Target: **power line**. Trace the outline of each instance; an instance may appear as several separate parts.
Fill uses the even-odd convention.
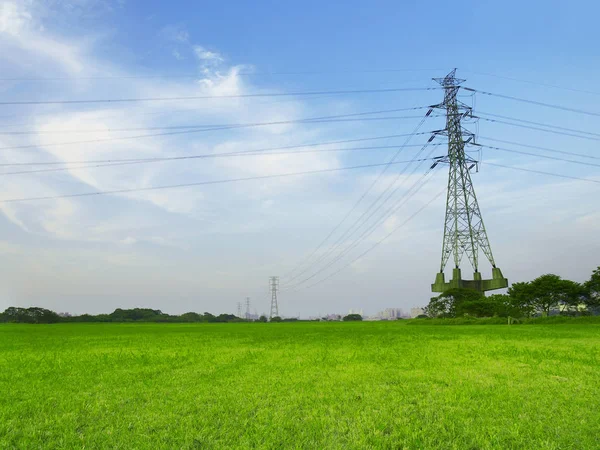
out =
[[[373,250],[412,220],[425,209],[446,192],[446,188],[445,188],[437,194],[430,200],[409,217],[381,239],[356,257],[329,275],[309,285],[304,289],[309,289],[331,278],[350,266],[355,262],[362,258]]]
[[[486,162],[485,164],[498,167],[515,170],[526,172],[546,175],[575,180],[588,182],[600,184],[600,180],[597,180],[566,175],[549,172],[542,171],[531,169],[519,168],[521,167],[508,166],[495,163]]]
[[[559,131],[527,125],[517,123],[513,123],[501,120],[485,118],[486,117],[472,116],[475,118],[489,122],[502,124],[528,129],[550,133],[555,134],[591,140],[600,141],[600,137],[587,136],[583,136],[578,134],[568,133],[563,131]]]
[[[114,132],[139,131],[164,130],[185,130],[202,132],[205,131],[211,131],[224,129],[245,128],[271,125],[290,124],[336,123],[351,122],[381,121],[396,120],[415,119],[423,116],[394,116],[372,117],[348,118],[336,118],[336,115],[329,118],[303,119],[266,123],[232,124],[198,125],[168,126],[160,127],[142,127],[136,128],[84,130],[80,131],[74,130],[69,130],[65,131],[59,130],[53,130],[37,132],[33,131],[19,132],[0,132],[0,135],[31,135],[54,134],[68,134],[91,133]],[[442,115],[433,115],[430,117],[445,117]],[[347,116],[354,116],[354,113]]]
[[[426,91],[437,90],[440,88],[434,87],[426,87],[422,88],[395,88],[373,89],[340,90],[326,91],[296,92],[265,93],[239,94],[190,96],[170,97],[125,98],[117,99],[99,99],[79,100],[23,101],[10,101],[0,102],[0,106],[33,105],[66,104],[101,103],[122,103],[141,102],[164,101],[198,100],[219,99],[246,98],[280,97],[293,96],[341,95],[354,94],[379,93],[384,93],[414,91]]]
[[[516,101],[526,103],[532,104],[565,111],[572,112],[594,116],[600,117],[600,113],[596,112],[592,112],[580,109],[567,107],[560,105],[553,104],[547,103],[506,95],[493,93],[485,91],[478,90],[471,88],[465,87],[461,87],[462,89],[467,91],[479,93],[483,95],[492,96]]]
[[[535,81],[528,80],[517,78],[488,73],[469,70],[464,70],[465,72],[480,75],[492,77],[502,79],[514,81],[540,86],[547,87],[581,93],[596,95],[600,95],[600,92],[579,89],[551,84]]]
[[[110,159],[82,160],[60,161],[8,163],[0,163],[0,167],[29,166],[67,165],[72,164],[110,164],[133,163],[148,163],[170,161],[193,159],[245,156],[261,156],[321,153],[324,152],[338,152],[368,150],[378,150],[397,149],[398,145],[349,147],[308,150],[295,150],[283,152],[273,152],[273,150],[290,148],[290,146],[285,147],[261,149],[249,150],[233,152],[198,154],[167,157]],[[328,145],[326,142],[319,144],[310,144],[294,146],[292,147],[309,147],[319,145]],[[406,147],[417,147],[422,144],[410,144]],[[441,143],[431,145],[439,146]]]
[[[209,185],[230,183],[255,180],[279,178],[291,176],[298,176],[312,174],[334,172],[367,168],[380,167],[392,164],[400,164],[405,162],[388,162],[384,163],[379,163],[336,168],[307,171],[278,174],[236,178],[232,179],[226,179],[169,185],[155,186],[140,188],[134,188],[92,192],[36,197],[20,198],[0,200],[0,203],[12,203],[42,200],[50,200],[66,198],[84,197],[147,191]],[[415,162],[413,160],[408,162]]]
[[[257,127],[264,126],[270,126],[297,123],[309,124],[335,122],[362,121],[368,121],[369,119],[382,120],[395,120],[399,117],[385,117],[381,118],[338,119],[322,119],[314,118],[295,120],[242,124],[237,124],[219,127],[196,129],[158,133],[142,134],[140,135],[92,139],[66,142],[56,143],[50,143],[41,145],[35,144],[31,144],[18,146],[0,147],[0,150],[10,150],[34,148],[63,146],[85,144],[132,140],[143,138],[180,135],[205,132]]]
[[[57,81],[96,80],[140,79],[168,79],[172,78],[191,79],[202,78],[202,74],[194,74],[188,73],[186,74],[174,74],[120,75],[89,76],[85,77],[10,77],[0,78],[0,81],[29,81],[34,82]],[[367,69],[355,70],[351,69],[347,70],[313,71],[281,71],[277,72],[259,71],[237,71],[236,75],[252,76],[253,75],[302,75],[325,74],[373,73],[389,73],[429,71],[440,71],[443,69],[423,69],[385,68],[383,69]]]
[[[378,181],[385,173],[388,170],[389,166],[385,166],[371,185],[362,194],[342,219],[325,237],[309,255],[298,263],[294,268],[285,274],[283,278],[287,278],[311,260],[313,257],[333,235],[345,222],[373,188]],[[433,109],[430,108],[420,122],[415,128],[411,134],[409,134],[403,146],[401,146],[388,162],[392,163],[396,159],[402,150],[409,142],[413,136],[420,134],[418,131],[428,117],[432,113]],[[307,271],[310,266],[307,267],[307,268],[293,276],[286,282],[289,283],[300,276]],[[316,262],[320,260],[319,256]]]
[[[340,148],[334,149],[306,150],[279,152],[242,152],[223,153],[157,158],[113,160],[98,160],[67,162],[26,163],[0,164],[0,167],[15,166],[44,165],[50,165],[81,164],[78,166],[56,167],[45,169],[40,169],[11,172],[0,172],[0,176],[11,175],[66,171],[81,169],[121,166],[184,160],[197,159],[206,159],[222,157],[253,156],[289,155],[296,154],[307,154],[327,152],[337,152],[367,150],[392,149],[397,149],[397,146],[374,146],[372,147]],[[418,146],[421,144],[416,144],[413,146]]]
[[[339,248],[357,231],[373,217],[398,190],[403,184],[403,182],[390,192],[390,190],[404,174],[408,168],[407,165],[402,171],[397,174],[395,178],[377,197],[363,213],[331,246],[311,264],[316,265],[327,258]],[[354,243],[342,250],[325,268],[329,267],[360,242],[361,239],[369,229],[368,229],[354,241]],[[434,134],[429,140],[419,151],[416,156],[418,158],[435,136]],[[310,269],[310,266],[291,278],[286,284],[299,277]],[[373,211],[372,210],[379,202],[385,194],[389,194]],[[409,177],[413,175],[419,167],[417,165],[409,175]],[[429,161],[433,148],[424,159]],[[301,283],[317,275],[314,275],[300,282]],[[379,224],[379,218],[372,229]],[[392,209],[391,207],[388,212]]]
[[[554,128],[559,130],[584,134],[600,137],[600,133],[596,133],[583,130],[574,129],[560,126],[522,119],[501,115],[484,112],[480,112],[477,114],[483,114],[487,116],[494,117],[502,119],[506,119],[517,122],[521,122],[523,123],[542,126],[550,128]],[[480,116],[476,118],[481,118]]]
[[[483,139],[514,145],[529,148],[537,149],[554,153],[563,154],[585,158],[594,159],[600,159],[600,157],[571,152],[564,151],[553,149],[546,147],[526,144],[489,137],[483,136],[479,136]]]
[[[74,133],[91,133],[114,132],[139,131],[171,130],[184,129],[206,128],[217,127],[243,127],[254,124],[202,124],[184,125],[170,126],[148,127],[113,128],[97,129],[78,129],[56,130],[46,130],[40,131],[34,130],[16,131],[18,130],[0,131],[0,135],[28,135]],[[336,119],[396,112],[418,110],[428,108],[428,106],[392,109],[354,113],[339,115],[323,116],[306,119],[298,119],[303,122],[306,121]],[[406,116],[403,118],[419,118],[422,116]]]
[[[135,111],[139,109],[146,111],[147,106],[142,103],[138,103],[130,108],[121,108],[114,111],[112,113],[83,119],[87,121],[126,115],[127,118],[145,116],[159,116],[170,115],[187,112],[192,113],[200,111],[206,111],[205,109],[196,107],[189,108],[163,110],[151,112],[138,112],[132,113],[131,110]],[[56,111],[49,113],[40,113],[19,115],[13,114],[0,116],[0,119],[28,118],[28,119],[47,116],[56,116]],[[277,99],[279,100],[256,102],[255,104],[260,106],[273,105],[278,105],[287,102],[293,102],[298,100],[293,98]],[[97,110],[71,110],[70,114],[83,114],[93,112],[94,114]],[[325,95],[321,96],[316,96],[311,98],[311,100],[335,97],[335,95]],[[24,125],[28,122],[22,122],[11,125]],[[6,127],[5,123],[2,128]]]
[[[550,156],[515,150],[500,147],[478,144],[472,144],[481,147],[508,152],[525,155],[538,157],[548,159],[566,162],[588,166],[593,167],[600,167],[600,164],[597,164],[580,161]]]

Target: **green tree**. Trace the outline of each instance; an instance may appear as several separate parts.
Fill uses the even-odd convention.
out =
[[[343,321],[362,321],[363,319],[361,315],[359,314],[349,314],[343,317]]]
[[[552,309],[559,309],[563,311],[577,311],[578,306],[582,301],[584,297],[584,289],[580,284],[569,280],[563,280],[560,276],[553,274],[545,274],[529,282],[514,283],[508,290],[509,295],[513,298],[514,304],[526,311],[530,312],[538,312],[547,317]]]
[[[268,322],[268,318],[264,315],[261,315],[258,320],[258,322]]]
[[[586,305],[590,310],[595,311],[600,310],[600,266],[593,271],[589,281],[584,283],[585,295],[584,301]]]
[[[282,322],[282,318],[278,316],[275,316],[270,319],[270,322]]]
[[[528,315],[528,311],[521,308],[514,301],[512,297],[506,294],[493,294],[489,296],[486,299],[494,305],[495,316],[504,317],[522,317]]]
[[[484,295],[480,292],[472,289],[458,288],[452,288],[435,297],[431,298],[430,303],[423,309],[427,316],[431,317],[448,318],[462,316],[466,314],[475,315],[482,313],[482,301],[486,301]]]

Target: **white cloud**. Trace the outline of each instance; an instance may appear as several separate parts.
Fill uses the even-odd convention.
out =
[[[196,56],[203,64],[211,66],[220,64],[224,62],[224,58],[217,52],[211,51],[202,46],[198,45],[194,45],[193,49]]]
[[[19,3],[5,0],[0,3],[0,33],[4,33],[14,37],[20,35],[28,26],[32,20],[32,15],[25,7],[24,1]]]

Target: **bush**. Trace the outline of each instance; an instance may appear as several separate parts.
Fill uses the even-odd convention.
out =
[[[348,315],[343,317],[343,321],[362,321],[363,319],[361,315],[359,314],[348,314]]]

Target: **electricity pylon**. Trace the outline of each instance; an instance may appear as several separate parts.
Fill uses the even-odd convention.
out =
[[[449,173],[444,233],[440,272],[436,276],[435,282],[432,286],[432,292],[443,292],[451,288],[469,288],[478,290],[483,292],[508,287],[508,281],[495,263],[471,179],[470,170],[477,167],[477,161],[467,156],[464,150],[465,145],[474,140],[476,135],[462,128],[461,119],[472,117],[472,108],[457,99],[457,94],[464,80],[455,78],[456,68],[445,77],[433,79],[444,87],[444,102],[434,107],[446,111],[446,128],[438,133],[448,137],[448,153],[440,162],[449,163]],[[492,279],[483,280],[479,269],[479,252],[480,248],[492,266]],[[465,253],[474,271],[473,280],[463,280],[460,267],[461,261]],[[445,283],[444,268],[452,255],[454,264],[452,279]]]
[[[245,317],[246,319],[250,319],[251,312],[250,311],[250,297],[246,297],[246,304],[245,302],[246,308]]]
[[[241,317],[242,306],[241,302],[237,302],[237,312],[236,317],[241,318],[242,316]]]
[[[274,317],[279,316],[277,294],[279,286],[279,276],[273,276],[269,278],[269,283],[271,294],[271,303],[270,318]]]

